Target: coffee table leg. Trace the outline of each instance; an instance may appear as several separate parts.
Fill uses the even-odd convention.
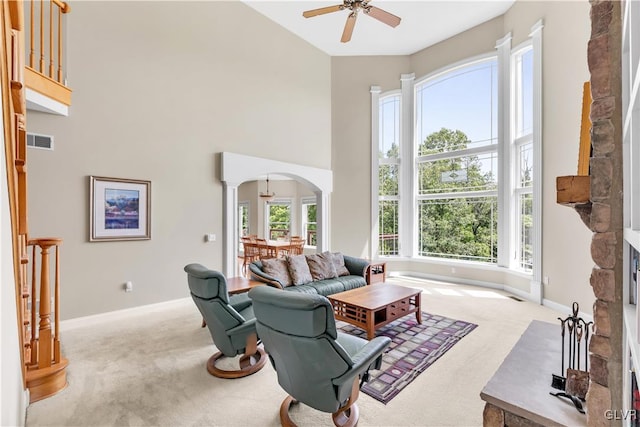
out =
[[[366,325],[367,339],[370,340],[374,338],[375,337],[374,312],[370,311],[366,311]]]
[[[421,294],[417,294],[415,297],[415,303],[417,311],[416,312],[416,319],[419,324],[422,324],[421,307]]]

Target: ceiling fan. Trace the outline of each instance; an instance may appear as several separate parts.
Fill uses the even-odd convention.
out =
[[[347,9],[351,11],[346,22],[341,39],[343,43],[350,41],[358,14],[361,10],[365,14],[370,16],[392,27],[395,27],[400,24],[401,18],[390,13],[382,9],[368,5],[372,0],[344,0],[343,4],[331,6],[310,10],[303,12],[303,17],[308,18]]]

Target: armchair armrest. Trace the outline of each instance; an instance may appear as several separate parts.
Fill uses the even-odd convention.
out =
[[[369,266],[370,262],[367,260],[346,255],[343,255],[344,261],[345,261],[345,265],[351,274],[360,276],[365,277],[367,267]]]
[[[263,272],[261,268],[255,263],[251,263],[249,266],[249,270],[253,279],[267,284],[271,286],[276,288],[283,289],[284,287],[280,281],[274,277],[267,274]]]
[[[332,381],[334,385],[339,386],[345,384],[351,385],[356,377],[368,370],[374,363],[376,364],[375,368],[379,368],[378,359],[382,354],[391,341],[391,338],[380,336],[371,340],[359,350],[356,354],[352,356],[353,365],[349,370],[339,377],[333,379]]]
[[[247,321],[226,331],[230,337],[239,337],[237,336],[243,337],[252,332],[256,332],[256,318]]]

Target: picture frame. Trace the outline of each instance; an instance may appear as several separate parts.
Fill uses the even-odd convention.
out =
[[[90,229],[89,238],[91,242],[102,241],[150,240],[151,236],[150,230],[151,218],[151,182],[146,180],[113,178],[96,176],[90,176]]]

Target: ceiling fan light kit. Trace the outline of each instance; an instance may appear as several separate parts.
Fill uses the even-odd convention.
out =
[[[351,11],[347,18],[341,39],[343,43],[350,41],[358,14],[361,10],[365,14],[374,18],[394,28],[400,24],[401,18],[377,7],[368,5],[371,0],[366,1],[358,0],[344,0],[343,4],[331,6],[310,10],[303,12],[303,17],[308,18],[347,9]]]

